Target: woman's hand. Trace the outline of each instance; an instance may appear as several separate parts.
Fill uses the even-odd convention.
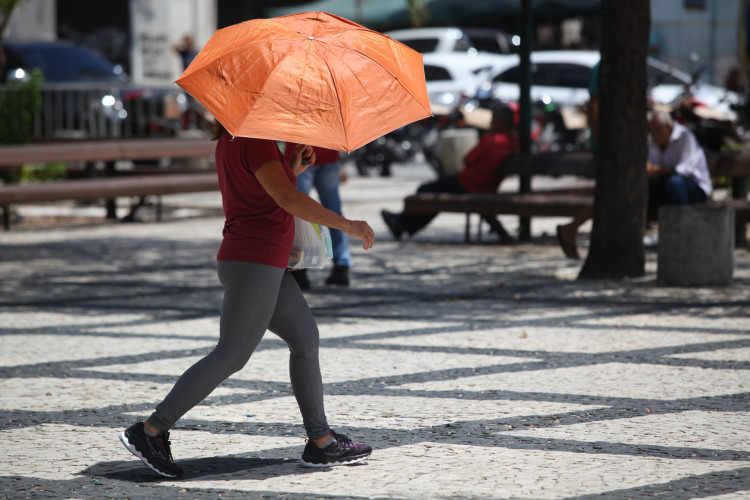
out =
[[[362,240],[364,250],[368,250],[373,246],[374,240],[374,232],[367,222],[363,221],[350,221],[350,224],[344,229],[341,230],[351,237]]]
[[[297,144],[292,153],[290,160],[290,166],[296,177],[310,166],[314,165],[316,160],[316,156],[312,146]]]

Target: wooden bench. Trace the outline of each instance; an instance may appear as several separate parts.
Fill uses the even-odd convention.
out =
[[[506,160],[499,170],[505,175],[520,175],[522,179],[520,192],[450,194],[446,193],[417,193],[406,197],[404,201],[404,213],[431,213],[450,212],[466,214],[465,233],[465,242],[470,242],[471,215],[517,215],[523,218],[538,216],[573,216],[593,204],[593,181],[589,182],[589,188],[536,191],[531,191],[531,177],[536,176],[558,176],[569,175],[593,179],[595,172],[593,154],[586,152],[559,154],[514,155]],[[477,238],[481,240],[481,218]]]
[[[3,209],[3,223],[6,230],[10,228],[10,205],[66,200],[89,200],[100,199],[113,200],[118,197],[141,197],[141,201],[131,209],[131,216],[146,196],[218,190],[217,172],[171,173],[166,168],[163,173],[154,173],[134,175],[61,181],[45,183],[17,184],[0,185],[0,205]],[[106,161],[150,159],[163,157],[188,158],[213,155],[215,143],[205,139],[151,139],[147,140],[133,140],[51,143],[0,147],[0,166],[10,166],[31,163],[90,161]],[[161,198],[157,206],[157,217],[161,218]]]
[[[59,162],[64,163],[80,161],[106,161],[151,159],[164,157],[185,158],[213,155],[215,148],[215,143],[206,139],[143,139],[139,140],[74,141],[6,146],[0,147],[0,166],[14,166],[26,163],[44,163]]]
[[[531,190],[530,178],[534,176],[555,176],[570,175],[591,178],[595,176],[595,166],[592,154],[587,152],[570,153],[547,153],[528,156],[517,155],[508,159],[501,167],[503,174],[528,176],[527,189],[517,193],[502,192],[489,194],[469,193],[462,194],[432,193],[419,193],[405,197],[403,210],[408,213],[431,213],[450,212],[466,214],[465,241],[470,242],[470,214],[491,215],[516,215],[529,218],[542,216],[571,217],[594,204],[593,183],[589,188],[540,191]],[[750,203],[747,199],[746,179],[750,176],[750,157],[731,155],[709,156],[709,167],[713,177],[727,176],[732,179],[732,199],[714,201],[710,203],[727,205],[735,210],[737,226],[736,238],[739,245],[745,243],[745,226],[750,220]],[[481,240],[481,228],[477,236]]]

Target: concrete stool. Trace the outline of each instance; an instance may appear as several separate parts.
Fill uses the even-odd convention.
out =
[[[479,141],[478,131],[473,128],[465,128],[461,129],[447,129],[440,134],[438,147],[441,161],[443,166],[443,174],[454,174],[459,172],[463,167],[463,158]]]
[[[728,285],[732,282],[733,266],[735,212],[732,208],[702,205],[679,205],[663,206],[659,208],[658,227],[659,233],[657,278],[660,283],[679,286]]]

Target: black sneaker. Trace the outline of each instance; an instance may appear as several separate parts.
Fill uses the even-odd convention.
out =
[[[398,215],[387,211],[382,209],[381,216],[385,223],[396,240],[400,240],[401,236],[405,232],[405,228],[401,224],[399,221]]]
[[[331,271],[330,276],[326,279],[325,284],[330,285],[349,286],[349,277],[348,273],[349,267],[347,266],[334,266]]]
[[[145,432],[143,422],[139,421],[121,433],[119,437],[124,446],[134,455],[139,458],[150,468],[159,474],[166,477],[173,478],[181,476],[183,472],[181,468],[175,465],[171,453],[168,431],[155,437],[148,436]]]
[[[309,467],[326,467],[342,465],[349,465],[364,461],[371,455],[372,451],[371,447],[363,444],[353,442],[348,436],[333,432],[333,437],[337,441],[322,449],[317,446],[312,440],[308,440],[300,461],[302,466]]]

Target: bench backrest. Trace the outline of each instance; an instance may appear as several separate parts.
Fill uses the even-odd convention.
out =
[[[527,155],[515,154],[506,159],[499,168],[498,172],[504,175],[510,175],[517,174],[558,176],[563,175],[573,175],[593,178],[595,174],[593,154],[589,152],[572,152],[570,153],[543,153]]]
[[[595,164],[593,154],[589,152],[570,152],[568,153],[543,153],[527,155],[516,154],[505,160],[498,170],[502,175],[511,175],[518,174],[558,176],[563,175],[571,175],[595,178]],[[734,177],[750,177],[750,155],[723,154],[707,153],[709,171],[713,177],[725,176]]]

